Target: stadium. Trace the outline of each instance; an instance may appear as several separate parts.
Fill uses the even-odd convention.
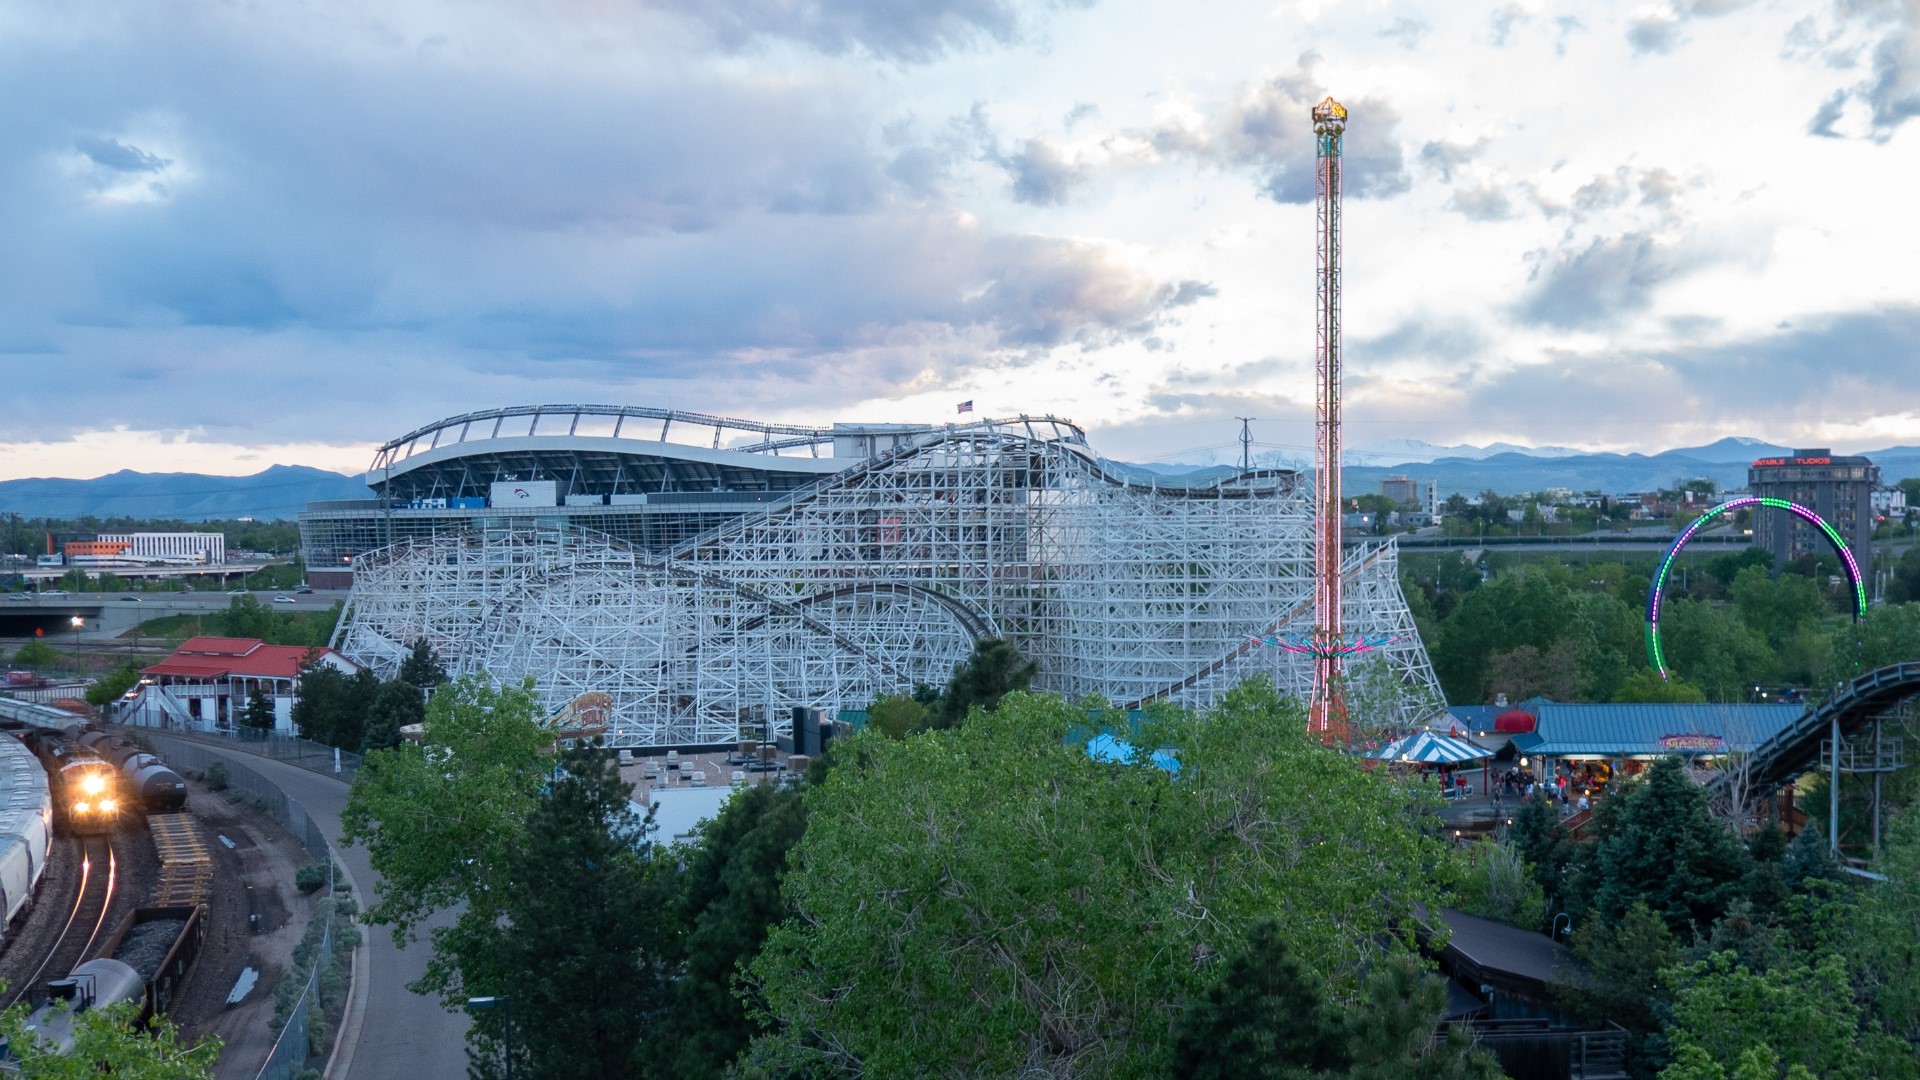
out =
[[[312,505],[300,520],[309,568],[352,565],[352,588],[333,646],[390,677],[415,639],[428,639],[455,674],[482,672],[499,681],[531,676],[556,714],[582,698],[609,704],[608,741],[634,748],[716,745],[784,726],[794,707],[862,709],[878,694],[943,683],[980,637],[1007,637],[1039,665],[1034,687],[1071,696],[1094,694],[1129,708],[1160,700],[1204,706],[1245,676],[1264,672],[1304,699],[1311,680],[1310,660],[1253,639],[1309,631],[1314,617],[1311,479],[1293,470],[1216,468],[1174,478],[1101,458],[1078,426],[1056,417],[1025,417],[942,426],[840,424],[813,429],[638,407],[554,405],[471,413],[426,426],[380,448],[369,474],[374,499]],[[1345,555],[1347,630],[1380,642],[1370,671],[1413,722],[1441,698],[1399,586],[1391,541],[1353,546]]]

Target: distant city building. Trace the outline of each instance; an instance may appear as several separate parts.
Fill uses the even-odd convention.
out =
[[[1871,505],[1876,519],[1895,519],[1903,517],[1908,507],[1905,490],[1897,486],[1878,487],[1871,494]]]
[[[180,532],[174,533],[138,532],[134,533],[100,533],[93,542],[68,542],[65,547],[71,564],[86,565],[75,557],[88,556],[100,560],[99,565],[112,565],[105,560],[115,560],[122,564],[160,564],[203,565],[226,563],[225,535],[215,532]]]
[[[1831,524],[1849,546],[1857,563],[1867,565],[1872,557],[1873,491],[1880,486],[1880,469],[1865,457],[1835,457],[1828,448],[1796,449],[1791,457],[1757,459],[1749,469],[1749,487],[1754,497],[1787,499],[1810,509]],[[1786,511],[1755,508],[1754,544],[1772,553],[1778,566],[1807,555],[1828,552],[1828,545],[1813,526]]]
[[[1436,483],[1431,480],[1416,480],[1403,475],[1391,475],[1379,481],[1379,492],[1382,496],[1430,514],[1438,514],[1438,505]]]

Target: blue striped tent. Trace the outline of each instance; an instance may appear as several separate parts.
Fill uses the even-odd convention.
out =
[[[1421,731],[1405,737],[1366,755],[1379,760],[1423,764],[1451,764],[1491,757],[1492,752],[1472,742],[1430,731]]]

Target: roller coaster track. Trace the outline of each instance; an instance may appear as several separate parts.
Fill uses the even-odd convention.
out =
[[[1311,615],[1314,605],[1313,597],[1309,597],[1296,605],[1280,618],[1223,656],[1183,678],[1147,696],[1125,703],[1121,707],[1127,710],[1138,709],[1151,702],[1169,698],[1213,676],[1257,648],[1265,647],[1261,639],[1279,632],[1299,619]],[[1390,545],[1380,545],[1343,571],[1343,579],[1350,581],[1372,567],[1390,550]]]
[[[1809,708],[1785,728],[1756,747],[1750,758],[1747,770],[1748,782],[1756,792],[1770,791],[1819,764],[1822,740],[1830,738],[1836,720],[1842,735],[1858,731],[1890,709],[1911,698],[1920,697],[1920,661],[1907,661],[1878,668],[1860,675],[1825,700]],[[1715,784],[1730,783],[1731,776],[1723,776]]]

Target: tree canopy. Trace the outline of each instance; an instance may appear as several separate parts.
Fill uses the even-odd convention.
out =
[[[1165,1070],[1173,1015],[1206,982],[1196,961],[1240,949],[1255,917],[1282,912],[1291,954],[1337,999],[1353,999],[1364,972],[1386,953],[1409,953],[1402,919],[1416,901],[1439,899],[1426,877],[1442,853],[1418,828],[1425,789],[1406,788],[1307,738],[1300,709],[1262,681],[1234,689],[1203,718],[1163,711],[1137,737],[1176,752],[1181,768],[1172,776],[1151,764],[1100,764],[1065,739],[1094,706],[1016,692],[960,727],[897,741],[863,732],[840,749],[842,763],[805,794],[808,819],[784,886],[795,915],[776,929],[751,969],[766,1015],[780,1023],[780,1037],[755,1046],[760,1059],[856,1063],[873,1075],[904,1075],[930,1059],[959,1074],[1000,1075],[1072,1060],[1077,1071],[1146,1076]]]

